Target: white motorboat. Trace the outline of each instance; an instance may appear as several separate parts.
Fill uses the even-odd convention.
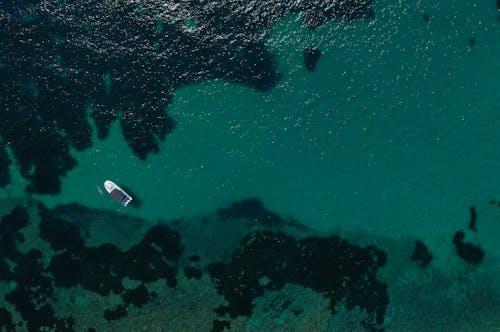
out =
[[[133,199],[133,198],[117,185],[113,182],[109,180],[104,181],[104,186],[106,190],[115,201],[123,205],[123,206],[127,206]]]

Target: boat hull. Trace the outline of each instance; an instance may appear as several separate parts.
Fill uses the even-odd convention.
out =
[[[132,197],[121,188],[113,182],[109,180],[104,181],[104,186],[109,195],[117,202],[123,205],[123,206],[127,206],[133,199]]]

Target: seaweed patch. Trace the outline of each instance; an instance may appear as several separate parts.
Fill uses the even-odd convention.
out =
[[[30,181],[27,191],[43,194],[58,194],[61,189],[61,178],[77,165],[70,153],[70,147],[82,152],[93,144],[89,116],[97,126],[97,137],[104,140],[109,134],[111,125],[118,121],[125,139],[135,155],[142,160],[159,151],[159,142],[175,129],[175,122],[166,112],[176,88],[213,79],[246,85],[259,91],[265,91],[276,85],[280,78],[272,55],[266,45],[267,32],[276,21],[292,13],[304,12],[304,26],[315,28],[330,20],[349,20],[375,17],[370,1],[361,0],[312,2],[282,1],[240,1],[221,0],[208,2],[191,0],[183,2],[147,0],[139,2],[107,1],[97,2],[89,0],[73,1],[42,0],[11,2],[0,5],[0,109],[2,116],[0,127],[0,186],[5,186],[10,181],[8,171],[9,162],[5,149],[7,145],[20,166],[21,175]]]
[[[470,207],[470,220],[468,226],[469,229],[475,232],[477,232],[477,213],[475,207],[471,206],[473,207]]]
[[[454,236],[452,241],[455,247],[457,255],[470,264],[474,265],[478,265],[483,261],[484,255],[484,251],[480,247],[468,242],[464,242],[465,234],[463,231],[457,231]]]
[[[0,229],[4,246],[0,252],[0,258],[8,258],[16,264],[11,273],[7,265],[0,266],[7,273],[1,276],[6,280],[12,280],[16,282],[14,289],[5,296],[6,300],[14,305],[26,322],[26,328],[30,331],[38,331],[46,327],[54,327],[59,331],[73,331],[74,320],[71,316],[62,318],[56,316],[48,300],[54,296],[54,287],[68,288],[80,285],[85,289],[105,296],[111,293],[121,294],[124,304],[105,311],[103,316],[108,320],[118,319],[126,313],[126,305],[131,304],[140,307],[152,297],[144,285],[131,289],[125,289],[121,281],[125,277],[143,282],[164,278],[170,287],[175,287],[177,268],[172,264],[182,253],[179,235],[165,225],[159,225],[150,229],[139,243],[124,253],[112,244],[104,244],[97,247],[86,247],[79,233],[79,228],[72,222],[56,217],[53,211],[39,203],[38,211],[41,218],[39,228],[41,238],[49,243],[56,252],[46,268],[42,261],[42,253],[34,248],[24,255],[16,249],[15,241],[20,238],[19,230],[28,224],[28,214],[24,208],[16,208],[2,219]],[[3,320],[8,321],[10,316],[3,312]]]
[[[422,241],[418,240],[415,243],[415,244],[413,252],[411,256],[411,260],[418,262],[420,267],[424,268],[425,267],[430,263],[433,258],[431,254],[427,248]]]
[[[371,315],[366,324],[374,328],[383,323],[386,309],[389,302],[386,284],[377,280],[377,270],[386,264],[386,253],[374,247],[359,247],[335,236],[326,238],[314,237],[297,240],[280,232],[260,231],[248,235],[242,242],[242,249],[233,255],[233,259],[229,264],[215,263],[207,267],[208,272],[215,281],[217,289],[229,303],[214,309],[221,318],[227,315],[232,318],[251,315],[254,299],[263,295],[266,290],[279,290],[287,283],[294,283],[321,293],[330,300],[330,309],[334,314],[337,303],[344,300],[350,310],[356,306],[367,311]]]
[[[195,322],[205,330],[222,331],[242,323],[248,326],[275,327],[284,322],[296,327],[338,323],[345,320],[351,330],[355,326],[366,331],[381,331],[407,319],[418,319],[433,327],[436,319],[459,319],[472,307],[486,314],[499,303],[489,275],[477,274],[478,269],[470,269],[459,263],[457,270],[442,271],[437,264],[426,271],[403,264],[409,258],[399,255],[403,262],[393,262],[387,267],[387,253],[374,246],[359,246],[337,236],[320,237],[293,227],[286,218],[274,213],[277,223],[261,222],[256,225],[255,220],[272,214],[256,199],[249,205],[236,202],[229,207],[201,218],[203,226],[210,221],[215,233],[222,233],[221,241],[234,231],[233,224],[241,222],[243,238],[238,247],[235,242],[227,259],[215,259],[192,243],[205,240],[210,245],[216,244],[202,228],[196,228],[200,219],[196,218],[152,226],[128,250],[122,250],[110,243],[91,246],[79,237],[80,226],[88,223],[80,219],[73,220],[67,206],[49,209],[40,204],[34,206],[40,217],[30,220],[28,210],[22,206],[14,208],[0,220],[0,278],[7,287],[4,291],[6,306],[0,309],[0,323],[5,331],[39,331],[52,328],[58,331],[102,330],[104,325],[114,329],[140,319],[158,319],[160,313],[168,312],[173,317],[198,312],[205,313]],[[471,265],[481,264],[485,252],[478,246],[465,240],[465,232],[457,231],[453,239],[457,254]],[[416,241],[411,259],[424,268],[434,258],[422,241]],[[90,310],[83,304],[90,299],[99,306],[90,325],[77,309]],[[33,248],[28,245],[37,227],[46,243],[39,243]],[[75,205],[85,218],[98,217],[98,211]],[[383,281],[379,279],[380,269],[385,267],[384,277],[396,266],[397,275]],[[432,306],[435,316],[419,317],[426,314],[418,310]],[[401,308],[396,318],[387,319],[386,312]],[[163,328],[180,327],[165,319]],[[284,230],[298,233],[299,239],[286,234]],[[310,300],[320,307],[309,310]],[[418,300],[407,304],[408,295]],[[115,218],[134,219],[114,213]],[[183,224],[182,231],[169,228]],[[40,251],[39,244],[46,250],[50,246],[49,253]],[[23,251],[16,247],[22,243]],[[314,311],[318,316],[310,317]]]
[[[216,214],[219,218],[223,220],[234,219],[246,219],[264,224],[273,225],[277,225],[282,224],[284,220],[278,215],[266,209],[263,204],[259,199],[255,198],[249,198],[241,201],[233,202],[229,207],[216,210]]]

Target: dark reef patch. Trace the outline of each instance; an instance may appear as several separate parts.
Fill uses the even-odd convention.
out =
[[[52,309],[46,302],[48,297],[52,296],[53,292],[52,282],[47,275],[41,259],[42,255],[39,250],[33,249],[24,254],[17,250],[16,242],[25,240],[19,231],[29,224],[29,215],[25,207],[16,207],[8,214],[3,217],[0,223],[0,270],[2,274],[0,280],[12,280],[16,282],[14,289],[5,295],[5,300],[13,305],[26,323],[27,331],[39,331],[47,327],[54,327],[59,331],[71,331],[74,323],[71,317],[63,319],[56,317]],[[9,331],[15,331],[10,313],[4,309],[0,311],[0,326]],[[4,259],[8,259],[13,264],[12,271]]]
[[[178,259],[182,253],[183,249],[180,242],[180,235],[165,225],[156,225],[148,231],[141,242],[128,250],[125,254],[126,263],[127,265],[128,277],[133,280],[139,280],[145,282],[155,281],[161,278],[166,279],[167,283],[170,287],[175,287],[177,283],[176,276],[178,269],[168,262],[168,260],[174,261]]]
[[[57,209],[50,210],[39,203],[38,210],[40,217],[40,237],[51,245],[52,249],[57,251],[46,268],[42,264],[40,251],[32,251],[25,255],[19,253],[14,245],[7,252],[16,259],[17,264],[11,278],[17,282],[16,290],[8,294],[7,300],[15,305],[25,320],[29,320],[30,331],[37,331],[39,327],[49,324],[58,326],[58,331],[64,331],[72,326],[70,318],[64,320],[54,317],[52,308],[44,302],[53,295],[53,286],[65,288],[81,285],[85,289],[106,296],[112,293],[121,294],[125,304],[132,304],[140,308],[151,297],[144,284],[134,289],[125,290],[121,280],[125,277],[144,282],[152,281],[164,278],[170,287],[174,287],[177,282],[176,278],[177,272],[176,262],[183,253],[179,234],[165,225],[154,226],[147,232],[140,242],[126,251],[122,251],[112,244],[107,243],[96,247],[86,247],[80,236],[78,224],[56,216]],[[7,227],[6,233],[16,237],[15,229],[27,224],[27,212],[17,207],[13,212],[2,219],[9,221],[9,227],[14,227],[14,231]],[[104,315],[107,320],[119,319],[126,311],[126,305],[120,305],[115,308],[106,310]],[[44,305],[40,315],[32,311]],[[0,265],[4,269],[8,270],[8,266]],[[47,319],[42,321],[41,313]]]
[[[266,290],[279,290],[287,283],[294,283],[318,292],[330,299],[330,310],[335,314],[335,306],[343,300],[349,310],[356,306],[368,313],[373,326],[383,323],[386,309],[389,302],[386,284],[377,280],[377,270],[386,264],[386,253],[374,247],[360,247],[334,236],[326,238],[310,237],[298,240],[279,232],[262,231],[249,234],[242,242],[242,249],[234,253],[233,260],[228,264],[216,263],[208,265],[207,270],[215,282],[218,292],[224,296],[229,305],[221,305],[214,311],[222,317],[227,314],[232,318],[242,315],[249,316],[252,312],[252,300],[263,295]]]
[[[187,278],[190,279],[201,279],[202,275],[202,271],[200,269],[193,267],[185,267],[184,269],[184,273]]]
[[[114,243],[123,250],[129,247],[140,240],[145,232],[141,229],[144,224],[144,219],[121,214],[115,211],[90,208],[78,203],[71,203],[53,207],[50,211],[52,216],[58,219],[69,220],[79,228],[81,233],[87,238],[96,235],[96,233],[102,233],[109,234],[109,237],[113,239]]]
[[[16,331],[15,326],[13,322],[11,313],[5,308],[4,307],[0,307],[0,329],[4,329],[7,332],[14,332]]]
[[[200,256],[195,254],[196,255],[192,255],[188,257],[188,260],[191,262],[199,262],[200,260]]]
[[[279,225],[283,223],[283,219],[278,215],[266,209],[263,204],[259,199],[255,198],[252,198],[232,203],[230,207],[216,210],[216,214],[219,218],[223,220],[238,219],[247,219],[264,224],[273,225]]]
[[[106,309],[104,312],[104,316],[107,321],[110,321],[119,319],[123,317],[127,316],[127,310],[125,305],[122,304],[118,305],[113,309]]]
[[[225,330],[225,329],[229,330],[230,328],[230,321],[224,320],[214,320],[213,319],[211,332],[221,332]]]
[[[452,241],[455,247],[457,255],[468,263],[473,265],[477,265],[481,263],[484,257],[484,251],[479,247],[473,244],[468,242],[464,242],[465,234],[463,231],[457,231],[454,236]]]
[[[433,258],[431,254],[427,248],[424,244],[424,243],[419,240],[415,241],[415,246],[413,252],[411,256],[411,260],[418,262],[420,267],[424,268],[425,267],[430,263]]]
[[[186,286],[206,287],[196,282],[206,273],[211,277],[216,290],[225,300],[216,297],[215,319],[202,322],[211,325],[212,331],[228,330],[233,317],[257,315],[265,312],[267,322],[279,319],[283,314],[302,323],[308,320],[306,306],[310,304],[309,300],[294,302],[305,294],[288,288],[297,285],[317,293],[327,299],[331,313],[335,315],[339,306],[343,308],[333,319],[344,319],[343,311],[359,308],[362,312],[352,324],[366,331],[383,331],[388,300],[388,285],[378,279],[379,269],[387,264],[386,253],[376,247],[355,245],[337,236],[319,237],[292,227],[297,223],[266,210],[257,198],[235,203],[211,215],[190,219],[186,218],[170,223],[184,225],[183,232],[178,232],[164,224],[154,226],[128,250],[122,250],[110,243],[89,247],[79,237],[80,226],[88,223],[82,218],[93,218],[92,213],[77,204],[86,217],[69,212],[69,207],[48,209],[41,204],[34,204],[30,211],[39,211],[41,228],[60,230],[44,236],[56,251],[47,255],[36,249],[27,248],[30,231],[21,253],[15,245],[24,239],[21,232],[30,222],[27,208],[17,206],[0,220],[0,278],[11,282],[4,301],[12,306],[0,308],[0,329],[8,331],[25,330],[30,332],[47,330],[66,331],[82,330],[80,316],[77,325],[73,317],[58,311],[65,305],[74,305],[73,290],[66,291],[59,288],[80,287],[103,296],[113,294],[118,303],[108,303],[101,317],[89,326],[94,326],[117,320],[129,314],[133,320],[148,313],[135,308],[154,308],[164,300],[165,293],[158,294],[149,291],[147,282],[159,280],[168,287],[176,287],[178,274],[183,272],[189,281],[168,294],[178,295],[183,308],[197,310],[196,306],[186,306]],[[436,290],[435,286],[457,282],[466,289],[460,295],[464,308],[496,307],[498,297],[488,288],[480,286],[489,279],[477,282],[481,274],[469,274],[480,270],[462,269],[458,277],[438,274],[425,282],[413,277],[416,269],[410,268],[394,276],[396,280],[391,281],[391,294],[399,294],[392,300],[395,307],[417,293],[427,292],[407,308],[411,309],[433,303],[436,307],[456,301],[447,288]],[[203,228],[191,227],[190,222],[210,225],[221,241],[232,241],[242,239],[239,247],[233,246],[227,259],[213,259],[203,250],[194,250],[187,241],[208,242],[208,246],[218,245],[206,232],[195,232]],[[476,265],[482,262],[485,253],[478,246],[464,241],[466,232],[457,231],[453,239],[457,254],[469,264]],[[433,258],[422,241],[416,241],[411,259],[424,268]],[[241,236],[226,226],[240,225]],[[139,281],[128,289],[124,278]],[[112,214],[117,223],[128,218],[119,214]],[[411,273],[412,285],[408,286],[405,272]],[[68,237],[81,244],[74,246],[67,243]],[[448,319],[446,308],[437,314]],[[285,234],[285,230],[297,233],[297,238]],[[425,275],[434,276],[437,266]],[[60,300],[58,310],[50,305]],[[20,317],[23,322],[14,322],[14,317]],[[107,212],[94,210],[96,216]],[[256,226],[255,220],[265,221]],[[475,210],[471,209],[471,219],[475,214]],[[461,303],[456,315],[461,314]],[[73,218],[81,218],[75,223]],[[428,319],[433,323],[434,316]],[[115,322],[108,326],[114,328]]]
[[[51,279],[45,275],[45,269],[41,261],[42,255],[40,251],[34,249],[25,254],[19,254],[14,271],[14,278],[17,287],[5,296],[5,300],[13,305],[26,323],[28,331],[39,331],[49,327],[54,327],[58,331],[73,331],[74,319],[70,317],[62,319],[56,317],[52,308],[47,302],[47,299],[53,295],[53,289]]]
[[[39,214],[41,218],[39,226],[40,237],[46,242],[50,243],[52,250],[59,251],[64,249],[71,252],[78,253],[82,251],[84,247],[84,241],[80,235],[80,231],[78,227],[75,223],[71,222],[55,217],[51,211],[41,204],[39,206]]]
[[[172,231],[165,225],[153,227],[138,245],[133,246],[130,250],[123,252],[111,244],[104,244],[97,247],[85,247],[76,254],[66,251],[53,256],[48,269],[52,274],[55,284],[62,287],[68,287],[80,284],[83,288],[105,296],[112,292],[116,294],[122,293],[124,289],[121,278],[127,277],[144,282],[153,281],[164,278],[172,288],[176,285],[177,268],[168,262],[177,260],[182,253],[179,234]]]
[[[430,20],[430,15],[426,13],[425,12],[422,16],[422,18],[424,21],[424,22],[428,23]]]
[[[80,274],[79,283],[86,289],[100,294],[105,296],[112,292],[117,293],[121,293],[124,289],[122,282],[122,278],[126,276],[127,272],[122,252],[112,244],[104,244],[98,247],[91,247],[87,248],[79,255],[80,263]]]
[[[81,277],[80,264],[80,260],[71,253],[67,251],[59,254],[54,255],[51,260],[48,268],[48,272],[50,272],[53,277],[54,284],[59,287],[63,287],[66,288],[76,286],[78,282]]]
[[[476,223],[477,225],[477,215],[475,207],[471,206],[473,207],[470,207],[470,220],[468,226],[469,229],[475,232],[477,232]]]
[[[317,62],[320,58],[322,53],[317,47],[314,47],[310,46],[312,47],[307,47],[305,51],[304,52],[304,66],[310,71],[314,71]]]
[[[25,241],[20,230],[28,225],[29,221],[29,216],[27,210],[22,207],[16,207],[8,214],[3,217],[0,222],[0,270],[3,263],[6,264],[3,260],[4,258],[8,258],[15,261],[19,256],[16,246],[16,241]],[[4,279],[8,276],[0,275],[0,279]]]
[[[240,241],[252,231],[259,230],[265,230],[280,231],[301,238],[315,233],[312,230],[297,220],[288,216],[281,216],[265,207],[258,198],[250,198],[240,201],[236,201],[218,209],[213,213],[204,216],[192,218],[185,218],[169,221],[169,225],[183,236],[183,244],[186,249],[185,265],[200,267],[211,262],[221,262],[226,263],[230,261],[234,250],[240,246]],[[200,260],[203,264],[193,264]]]
[[[8,281],[12,280],[13,277],[11,273],[10,268],[7,262],[2,258],[0,258],[0,280]]]
[[[149,301],[150,297],[150,295],[147,288],[146,288],[144,284],[141,284],[141,285],[133,289],[129,289],[125,291],[122,295],[122,297],[123,301],[127,304],[132,304],[139,308]]]
[[[12,7],[0,6],[0,110],[2,117],[0,127],[0,187],[9,182],[5,146],[8,145],[20,167],[22,176],[31,181],[27,189],[32,193],[57,194],[61,188],[60,179],[77,164],[70,154],[70,147],[80,151],[92,146],[89,116],[95,122],[100,140],[107,137],[114,122],[119,121],[125,139],[135,155],[142,160],[159,151],[159,143],[176,127],[173,119],[166,114],[165,109],[172,99],[175,89],[190,84],[213,80],[222,80],[246,85],[260,91],[273,87],[280,78],[272,54],[266,46],[267,32],[274,23],[292,13],[304,12],[304,26],[315,28],[330,20],[349,20],[375,17],[370,0],[363,0],[298,2],[294,1],[219,0],[210,2],[193,0],[177,3],[164,3],[156,1],[126,2],[65,1],[47,0],[14,2]]]
[[[11,163],[10,159],[9,159],[7,154],[5,148],[0,148],[0,187],[3,187],[10,183],[10,180],[9,167]],[[0,141],[0,147],[2,146],[1,139]],[[0,103],[1,101],[1,95],[0,97]]]

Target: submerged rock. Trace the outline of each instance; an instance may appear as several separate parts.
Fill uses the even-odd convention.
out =
[[[471,206],[473,207],[470,207],[470,220],[468,226],[469,229],[475,232],[477,232],[476,223],[477,225],[477,215],[475,207]]]
[[[117,320],[118,319],[127,316],[127,313],[126,306],[121,304],[117,306],[113,309],[106,309],[104,312],[104,316],[107,321]]]
[[[0,187],[3,187],[10,183],[10,178],[9,167],[11,163],[11,162],[5,150],[4,149],[0,149]]]
[[[47,301],[53,294],[53,289],[51,280],[45,273],[45,269],[41,260],[42,256],[41,252],[37,250],[31,250],[26,254],[20,255],[16,262],[16,266],[14,270],[14,279],[16,282],[16,288],[10,292],[5,296],[5,300],[13,305],[26,323],[27,331],[40,331],[44,329],[55,327],[56,331],[73,331],[74,320],[72,317],[62,318],[56,317],[53,309]]]
[[[108,242],[112,239],[112,243],[122,250],[126,250],[141,240],[146,231],[143,227],[147,222],[144,219],[122,214],[112,210],[104,210],[91,208],[78,203],[72,203],[68,204],[60,205],[50,209],[50,214],[57,219],[68,220],[77,225],[81,232],[85,237],[86,243],[96,246]]]
[[[80,259],[76,258],[70,251],[64,251],[64,252],[54,255],[51,260],[49,265],[48,270],[53,277],[54,282],[56,286],[65,288],[72,287],[77,285],[81,277]]]
[[[144,304],[148,302],[151,296],[148,290],[144,284],[141,284],[141,285],[133,289],[129,289],[125,291],[122,295],[123,300],[127,304],[132,304],[139,308],[143,306]]]
[[[230,330],[230,321],[224,320],[218,320],[214,319],[212,324],[212,328],[211,332],[221,332],[225,330],[226,329]]]
[[[112,292],[116,294],[121,293],[124,289],[122,280],[128,273],[123,253],[112,244],[104,244],[98,247],[93,247],[85,248],[79,256],[80,264],[80,276],[78,282],[86,289],[100,294],[106,296]]]
[[[200,256],[195,254],[196,255],[192,255],[188,257],[188,260],[191,262],[199,262],[200,260]]]
[[[297,240],[282,233],[263,231],[249,234],[242,242],[242,249],[234,253],[232,261],[227,264],[215,263],[208,266],[207,270],[215,282],[218,291],[229,303],[215,309],[218,315],[222,317],[226,314],[233,318],[241,315],[250,316],[252,312],[252,301],[256,298],[262,296],[266,290],[279,290],[287,283],[294,283],[321,293],[330,300],[330,309],[334,314],[336,305],[343,300],[349,309],[356,306],[368,312],[374,325],[383,324],[386,308],[389,302],[386,284],[377,280],[377,270],[386,264],[386,253],[374,247],[359,247],[334,236],[326,238],[313,237]],[[267,279],[265,283],[261,282],[263,278]]]
[[[463,231],[457,231],[454,236],[452,241],[455,247],[457,255],[470,264],[474,265],[478,265],[483,261],[484,255],[484,251],[479,247],[471,243],[464,242],[465,234]]]
[[[13,322],[11,313],[5,308],[4,307],[0,307],[0,327],[2,327],[7,332],[14,332],[16,331],[15,326]]]
[[[78,253],[82,251],[84,247],[84,241],[80,234],[80,230],[76,224],[56,217],[47,208],[40,204],[39,207],[39,212],[41,219],[39,226],[39,233],[41,238],[50,244],[53,250],[57,251],[65,249],[71,252]]]
[[[16,247],[16,241],[23,241],[23,237],[20,231],[29,224],[29,216],[27,210],[23,207],[15,207],[12,211],[3,217],[0,222],[0,267],[2,264],[3,258],[8,258],[15,261],[18,258],[19,254]],[[0,275],[0,280],[6,276]]]
[[[145,282],[155,281],[159,279],[166,279],[167,284],[171,287],[175,287],[177,283],[176,277],[177,273],[177,268],[173,265],[168,263],[169,260],[174,261],[178,259],[183,251],[180,241],[180,235],[165,225],[157,225],[150,229],[141,242],[128,250],[125,254],[125,258],[127,266],[127,274],[130,279]]]
[[[415,245],[411,258],[414,261],[419,262],[419,266],[423,268],[427,266],[431,261],[433,257],[432,256],[426,246],[421,241],[417,240],[415,243]]]
[[[187,278],[190,279],[201,279],[202,275],[202,271],[200,269],[193,267],[185,267],[184,269],[184,273]]]
[[[280,216],[266,209],[263,204],[259,199],[255,198],[244,199],[244,200],[232,203],[229,208],[224,208],[216,210],[216,214],[219,218],[223,220],[234,219],[246,219],[260,223],[264,224],[273,225],[281,225],[284,221]]]
[[[316,47],[307,47],[304,53],[304,64],[306,68],[310,71],[312,71],[315,69],[317,61],[318,61],[321,56],[322,52]]]

